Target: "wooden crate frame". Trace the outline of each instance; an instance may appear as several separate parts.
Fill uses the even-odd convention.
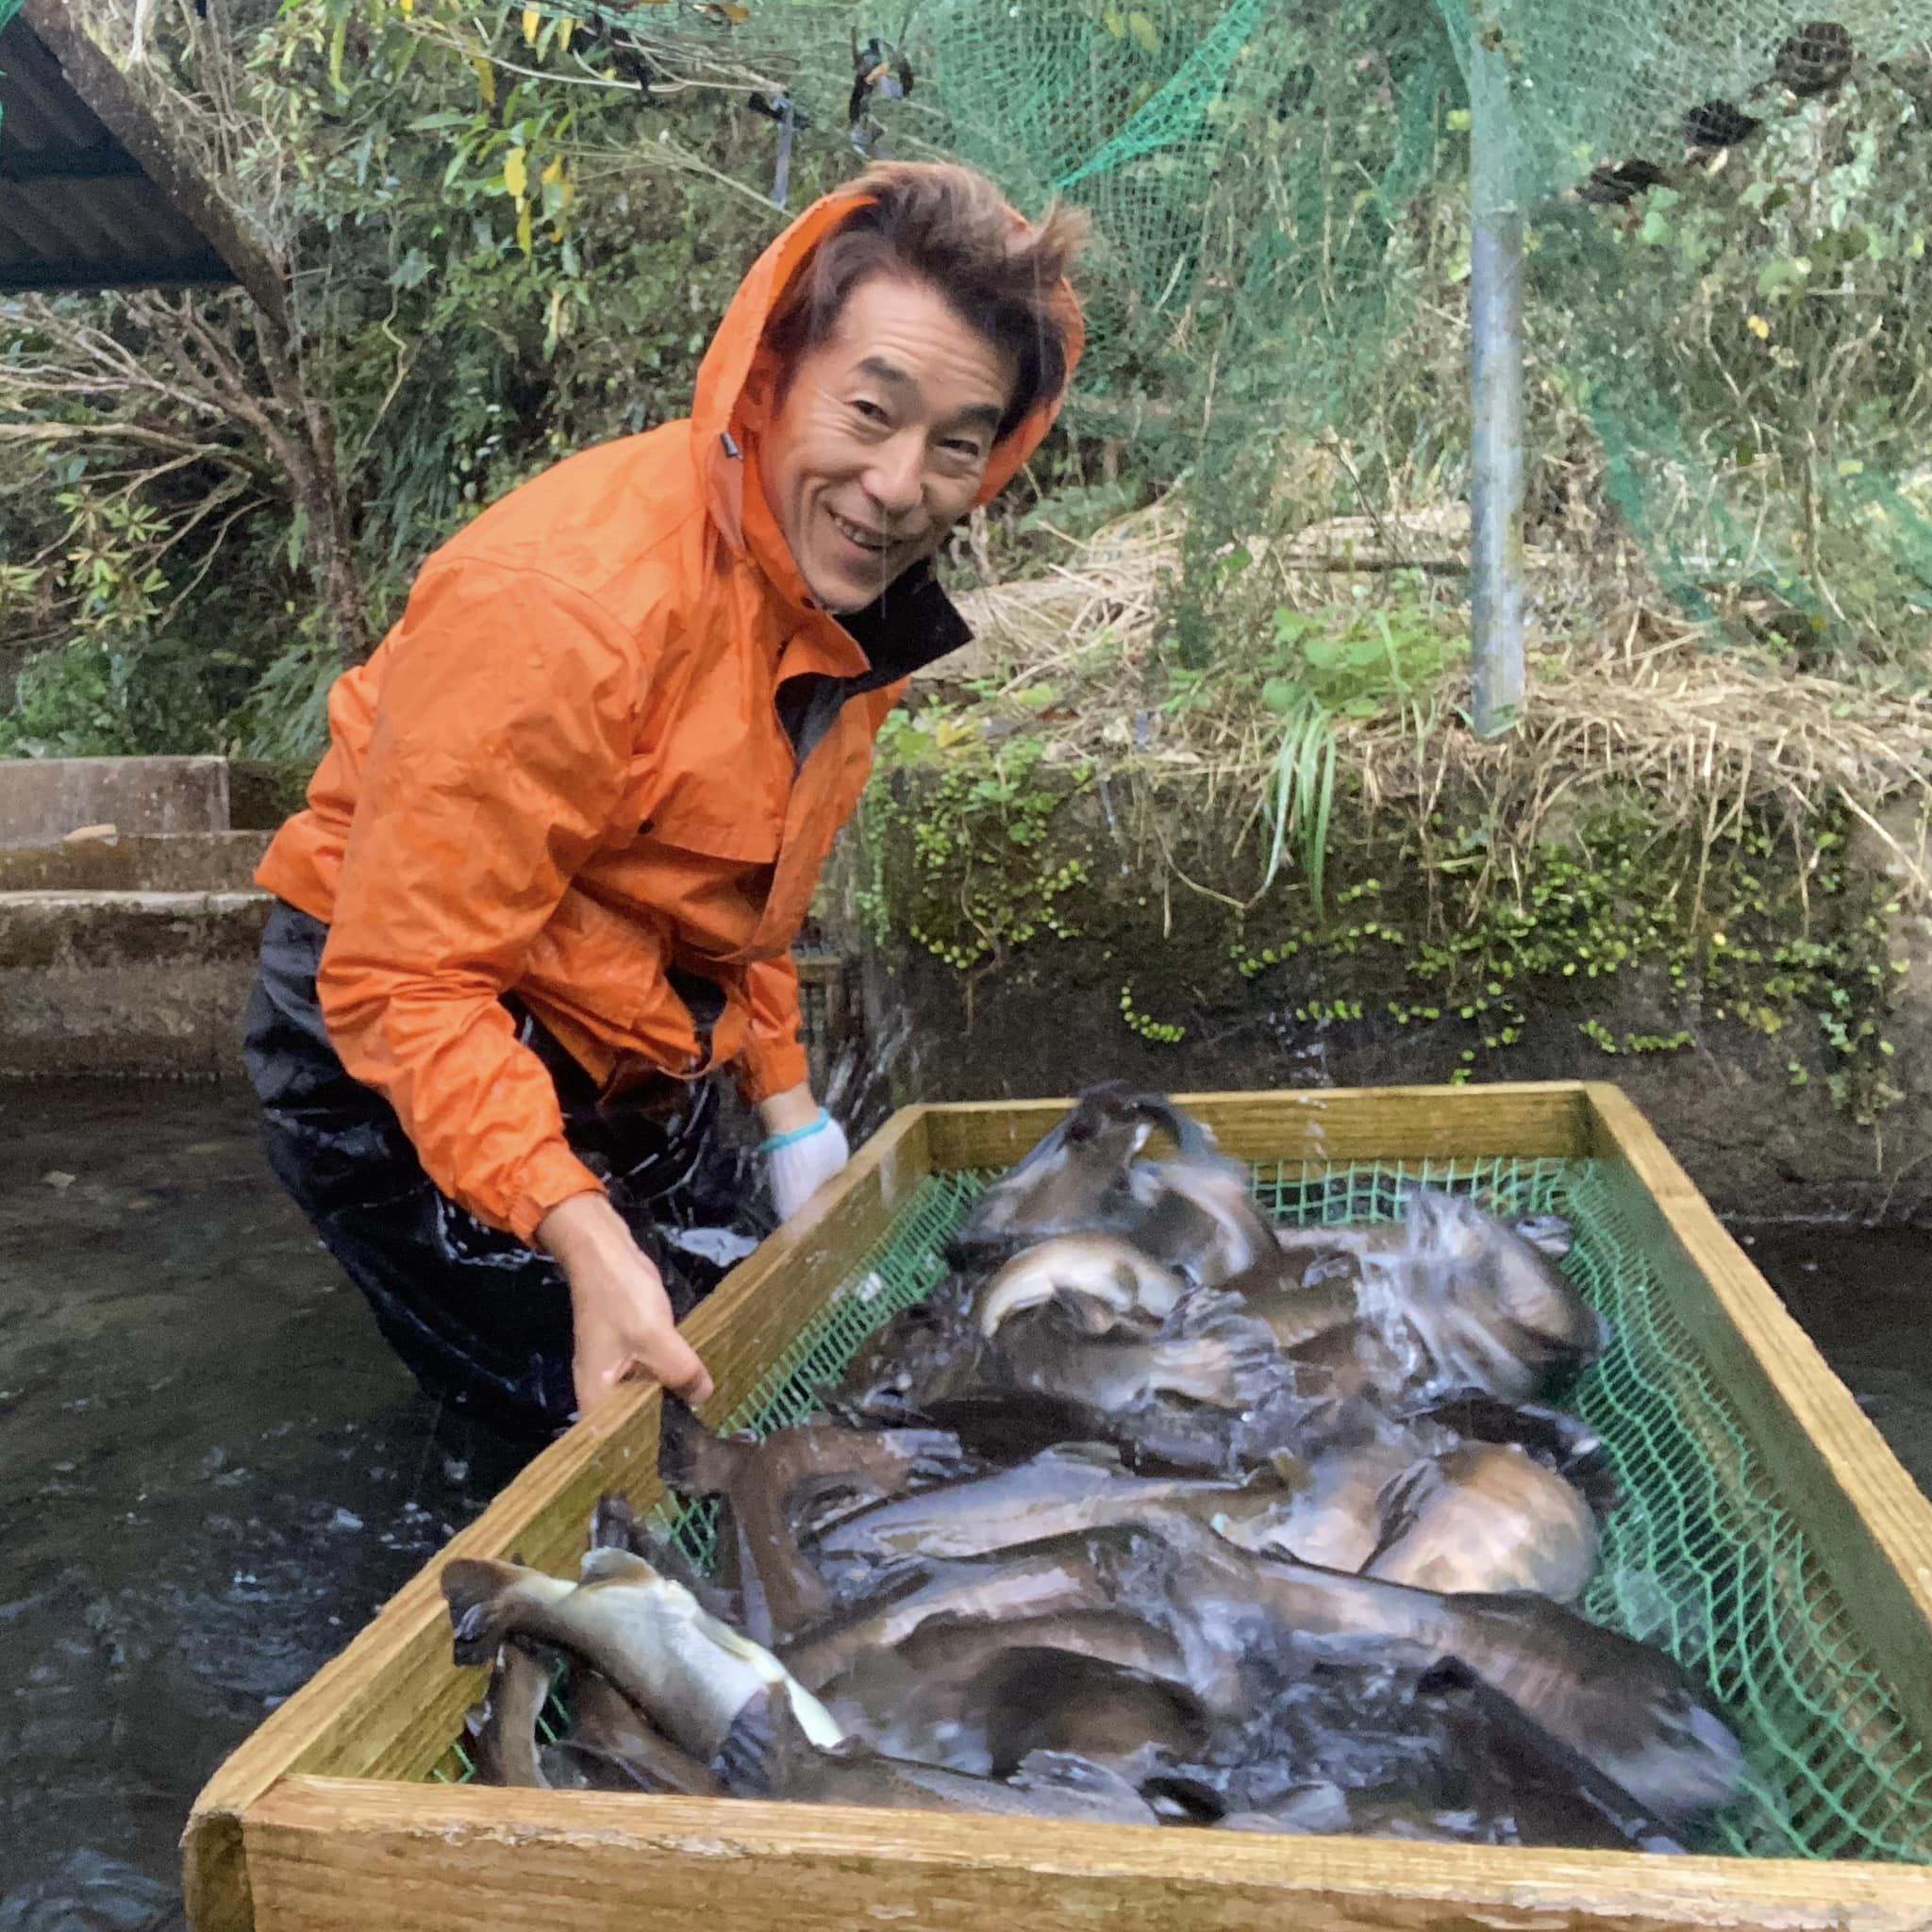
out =
[[[465,1932],[481,1925],[634,1932],[713,1923],[808,1932],[894,1927],[978,1932],[993,1922],[1038,1932],[1269,1929],[1273,1932],[1929,1932],[1932,1870],[1914,1866],[1488,1848],[908,1814],[841,1807],[443,1785],[427,1779],[488,1678],[455,1667],[438,1575],[448,1557],[506,1556],[572,1574],[596,1497],[617,1490],[643,1508],[656,1503],[657,1390],[641,1386],[609,1401],[544,1452],[347,1646],[222,1764],[196,1801],[183,1841],[186,1897],[195,1932]],[[1932,1738],[1932,1507],[1627,1097],[1612,1085],[1565,1082],[1179,1096],[1241,1158],[1326,1163],[1494,1158],[1592,1158],[1623,1165],[1647,1217],[1645,1243],[1688,1264],[1706,1291],[1676,1310],[1695,1335],[1920,1736]],[[1009,1165],[1060,1116],[1066,1101],[916,1107],[898,1112],[804,1213],[743,1262],[685,1325],[716,1381],[714,1418],[738,1407],[930,1173]]]

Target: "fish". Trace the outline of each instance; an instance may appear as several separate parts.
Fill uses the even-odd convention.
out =
[[[1168,1545],[1138,1524],[1044,1540],[982,1558],[925,1558],[901,1566],[886,1589],[836,1622],[812,1632],[780,1651],[796,1680],[815,1691],[846,1671],[864,1650],[897,1648],[929,1624],[1001,1624],[1097,1611],[1141,1611],[1143,1600],[1160,1598],[1173,1564]]]
[[[1091,1658],[1165,1685],[1219,1724],[1238,1722],[1249,1706],[1244,1675],[1208,1651],[1191,1657],[1168,1633],[1121,1609],[1099,1609],[1001,1622],[950,1622],[935,1618],[893,1649],[860,1649],[841,1674],[819,1690],[822,1700],[850,1734],[861,1737],[882,1753],[990,1775],[992,1762],[975,1686],[1008,1654],[1018,1649],[1050,1653],[1076,1663]]]
[[[1452,1842],[1680,1854],[1684,1846],[1626,1792],[1525,1717],[1515,1705],[1452,1665],[1425,1674],[1353,1674],[1356,1693],[1346,1713],[1360,1741],[1380,1736],[1387,1747],[1380,1755],[1341,1754],[1336,1776],[1322,1775],[1323,1749],[1291,1741],[1284,1757],[1264,1726],[1246,1741],[1251,1762],[1227,1769],[1186,1763],[1176,1768],[1179,1778],[1216,1792],[1228,1808],[1219,1824],[1227,1829],[1305,1835],[1385,1837]],[[1350,1784],[1349,1772],[1365,1770],[1364,1780]],[[1330,1721],[1344,1714],[1330,1701]]]
[[[556,1750],[581,1775],[614,1788],[701,1797],[724,1796],[726,1788],[708,1768],[660,1734],[608,1679],[592,1670],[575,1671],[563,1699],[573,1720],[570,1730]]]
[[[1565,1605],[1578,1600],[1595,1574],[1598,1553],[1597,1518],[1573,1485],[1513,1444],[1464,1444],[1413,1465],[1382,1492],[1382,1539],[1367,1561],[1357,1566],[1363,1574],[1449,1594],[1532,1591]]]
[[[1244,1485],[1223,1479],[1139,1477],[1125,1474],[1116,1454],[1093,1445],[1069,1446],[1049,1450],[1009,1470],[927,1491],[852,1515],[813,1542],[811,1556],[821,1566],[859,1564],[868,1570],[914,1557],[970,1557],[1046,1539],[1142,1519],[1150,1509],[1175,1506],[1208,1511],[1226,1508],[1242,1498]],[[1271,1495],[1289,1493],[1289,1484],[1278,1475],[1266,1486]]]
[[[1213,1150],[1210,1142],[1171,1159],[1142,1164],[1130,1176],[1130,1189],[1140,1208],[1123,1231],[1134,1246],[1196,1288],[1215,1289],[1280,1253],[1273,1228],[1255,1207],[1250,1168]]]
[[[1105,1443],[1118,1452],[1125,1467],[1140,1474],[1189,1474],[1232,1478],[1254,1463],[1248,1441],[1257,1431],[1237,1412],[1156,1397],[1129,1411],[1109,1410],[1071,1396],[1024,1388],[991,1387],[936,1399],[917,1410],[892,1410],[894,1420],[942,1427],[957,1435],[972,1453],[992,1466],[1012,1466],[1031,1456],[1070,1444]]]
[[[1113,1232],[1134,1208],[1128,1168],[1158,1123],[1151,1109],[1119,1083],[1104,1083],[1083,1091],[1069,1113],[999,1180],[987,1189],[960,1227],[947,1240],[946,1252],[957,1267],[972,1267],[1055,1235]]]
[[[1385,1534],[1384,1491],[1417,1464],[1420,1452],[1414,1439],[1401,1432],[1388,1432],[1326,1449],[1298,1469],[1300,1479],[1287,1495],[1270,1507],[1241,1514],[1229,1511],[1209,1520],[1218,1533],[1242,1549],[1289,1556],[1316,1566],[1354,1574],[1371,1560]]]
[[[971,1324],[967,1307],[954,1306],[955,1300],[971,1291],[968,1283],[955,1276],[930,1298],[892,1315],[858,1352],[839,1383],[837,1392],[858,1415],[870,1419],[921,1407],[970,1385],[978,1365],[982,1339]]]
[[[1282,1350],[1293,1349],[1359,1319],[1359,1267],[1353,1257],[1321,1257],[1289,1279],[1264,1262],[1237,1276],[1226,1285],[1226,1292],[1239,1298],[1246,1313],[1266,1324]]]
[[[1426,1669],[1453,1659],[1669,1824],[1727,1801],[1736,1791],[1743,1762],[1736,1737],[1665,1653],[1588,1622],[1545,1598],[1524,1593],[1446,1595],[1373,1578],[1350,1576],[1287,1558],[1249,1554],[1177,1517],[1154,1525],[1181,1559],[1187,1585],[1178,1613],[1194,1620],[1196,1640],[1249,1651],[1259,1637],[1290,1655],[1363,1657]]]
[[[1027,1248],[999,1268],[976,1300],[974,1313],[980,1334],[991,1340],[1009,1317],[1060,1296],[1081,1296],[1122,1314],[1138,1313],[1160,1320],[1174,1313],[1186,1291],[1181,1278],[1126,1241],[1106,1234],[1056,1237]]]
[[[740,1616],[736,1594],[701,1570],[672,1538],[640,1523],[628,1499],[617,1492],[606,1492],[593,1507],[588,1547],[624,1549],[642,1559],[661,1574],[689,1591],[700,1607],[722,1622],[735,1624]]]
[[[1265,1326],[1216,1300],[1195,1296],[1159,1325],[1131,1324],[1082,1297],[1058,1295],[1007,1324],[999,1337],[998,1366],[1010,1385],[1118,1414],[1163,1394],[1234,1412],[1252,1410],[1282,1383],[1281,1354]]]
[[[827,1612],[833,1599],[819,1573],[799,1547],[786,1502],[801,1484],[826,1477],[859,1484],[881,1496],[893,1497],[919,1481],[936,1482],[963,1474],[969,1465],[956,1440],[933,1430],[862,1431],[829,1422],[806,1423],[763,1438],[717,1436],[707,1429],[682,1402],[666,1393],[659,1414],[658,1473],[667,1489],[685,1497],[729,1499],[732,1532],[739,1554],[741,1621],[752,1640],[767,1644],[806,1626]]]
[[[540,1760],[538,1721],[549,1698],[554,1681],[551,1662],[514,1638],[501,1643],[484,1702],[465,1715],[477,1780],[488,1785],[544,1789],[550,1784]]]
[[[773,1655],[703,1610],[691,1593],[628,1551],[605,1547],[587,1554],[578,1584],[518,1564],[485,1558],[457,1558],[443,1564],[441,1581],[454,1632],[455,1660],[460,1665],[488,1661],[512,1634],[554,1644],[603,1674],[675,1743],[705,1764],[716,1762],[741,1720],[758,1724],[774,1688],[791,1693],[798,1717],[818,1742],[836,1744],[843,1734],[825,1710],[799,1686]]]
[[[1037,1751],[1071,1756],[1113,1771],[1139,1790],[1145,1780],[1170,1766],[1194,1758],[1207,1745],[1210,1730],[1208,1715],[1191,1691],[1173,1681],[1107,1659],[1044,1647],[1012,1645],[995,1655],[969,1690],[963,1713],[966,1724],[985,1738],[991,1775],[1008,1776]]]
[[[1462,1197],[1417,1187],[1406,1197],[1406,1245],[1398,1252],[1365,1255],[1357,1305],[1386,1349],[1406,1365],[1405,1385],[1440,1396],[1470,1389],[1506,1400],[1532,1400],[1597,1357],[1608,1341],[1608,1328],[1548,1255]]]
[[[849,1805],[868,1807],[1150,1824],[1158,1823],[1152,1807],[1119,1774],[1069,1755],[1038,1750],[1024,1758],[1007,1779],[981,1777],[949,1769],[884,1757],[855,1740],[832,1749],[818,1745],[784,1707],[774,1717],[773,1741],[767,1759],[768,1787],[773,1796],[795,1803]]]
[[[1622,1505],[1622,1487],[1604,1439],[1577,1416],[1540,1404],[1504,1401],[1471,1391],[1402,1413],[1403,1425],[1412,1430],[1434,1428],[1463,1441],[1515,1445],[1561,1476],[1583,1495],[1600,1523],[1607,1523]]]

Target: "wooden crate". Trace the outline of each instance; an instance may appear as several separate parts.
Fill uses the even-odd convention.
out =
[[[615,1489],[642,1507],[656,1503],[657,1392],[642,1388],[615,1399],[551,1447],[216,1772],[197,1801],[184,1840],[187,1898],[196,1932],[446,1932],[498,1925],[611,1932],[718,1924],[828,1932],[833,1928],[1082,1928],[1384,1932],[1653,1932],[1680,1926],[1795,1932],[1921,1932],[1932,1927],[1932,1869],[1902,1864],[1537,1851],[933,1816],[827,1807],[455,1786],[428,1781],[487,1677],[456,1668],[437,1575],[447,1556],[506,1556],[573,1574],[595,1498]],[[1610,1085],[1550,1084],[1181,1096],[1234,1154],[1252,1160],[1331,1163],[1515,1157],[1601,1160],[1641,1205],[1645,1246],[1669,1258],[1688,1328],[1918,1739],[1932,1740],[1932,1508],[1633,1106]],[[713,1419],[735,1410],[930,1173],[1004,1167],[1039,1140],[1066,1102],[918,1107],[897,1113],[805,1217],[759,1247],[687,1324],[717,1381]]]

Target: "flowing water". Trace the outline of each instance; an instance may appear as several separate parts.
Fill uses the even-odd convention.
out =
[[[211,1088],[0,1087],[0,1932],[122,1932],[176,1924],[177,1837],[192,1797],[219,1759],[331,1656],[513,1473],[520,1457],[428,1403],[381,1342],[360,1296],[341,1279],[266,1171],[246,1096]],[[1932,1483],[1932,1236],[1758,1224],[1739,1232],[1923,1485]]]

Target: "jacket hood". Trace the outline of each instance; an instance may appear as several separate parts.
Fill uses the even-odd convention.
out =
[[[765,329],[780,300],[820,243],[873,198],[854,188],[826,195],[808,208],[771,242],[741,283],[699,367],[691,420],[694,447],[713,519],[736,549],[746,545],[746,477],[756,470],[737,453],[754,449],[775,373],[760,354]],[[1065,387],[1041,402],[994,446],[976,502],[985,505],[1008,483],[1049,432],[1064,403]],[[1069,382],[1086,341],[1083,318],[1072,287],[1063,279],[1053,299],[1066,337]],[[767,524],[760,502],[754,509],[753,524]]]

